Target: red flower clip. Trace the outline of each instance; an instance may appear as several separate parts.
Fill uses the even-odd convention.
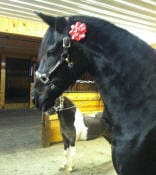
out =
[[[72,40],[80,41],[80,40],[85,38],[86,35],[84,34],[87,32],[86,25],[85,23],[78,22],[77,21],[75,25],[71,25],[71,30],[69,32],[70,35]]]

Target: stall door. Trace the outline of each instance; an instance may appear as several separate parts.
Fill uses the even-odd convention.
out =
[[[5,99],[5,103],[25,103],[29,102],[30,92],[30,84],[32,76],[31,75],[31,64],[30,60],[25,59],[7,58],[6,63],[6,84]]]

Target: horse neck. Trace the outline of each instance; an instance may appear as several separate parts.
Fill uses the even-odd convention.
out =
[[[74,123],[75,117],[75,110],[74,105],[70,100],[65,97],[64,99],[62,111],[61,109],[60,112],[58,114],[59,119],[61,122],[61,124],[66,124],[67,126]]]
[[[105,25],[108,27],[103,26],[103,33],[102,31],[93,36],[96,38],[92,36],[91,40],[88,40],[85,46],[87,51],[86,55],[88,55],[88,72],[94,77],[95,81],[100,93],[103,100],[108,106],[109,109],[111,105],[113,110],[121,102],[128,105],[127,100],[132,100],[127,98],[127,95],[131,96],[135,93],[131,91],[132,95],[129,95],[131,89],[138,81],[143,80],[148,77],[150,73],[147,68],[147,65],[152,66],[152,62],[154,59],[154,54],[152,49],[143,41],[128,32],[113,25]],[[142,99],[136,99],[136,101],[129,101],[129,103],[133,104],[138,101]],[[148,59],[144,56],[148,54]],[[149,62],[150,58],[152,60],[150,64]],[[140,86],[144,82],[140,82]],[[97,40],[99,42],[93,42]],[[112,106],[112,102],[114,105],[116,106]]]

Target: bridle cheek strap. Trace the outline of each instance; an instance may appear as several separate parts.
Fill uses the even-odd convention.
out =
[[[50,82],[50,77],[54,72],[55,74],[56,69],[57,71],[61,65],[65,62],[67,63],[69,69],[73,67],[73,61],[72,63],[69,57],[69,49],[71,46],[71,41],[69,37],[64,37],[63,40],[63,51],[61,55],[61,59],[59,60],[58,61],[54,67],[50,68],[51,69],[47,72],[49,73],[45,73],[43,74],[38,71],[36,71],[36,77],[40,79],[40,80],[43,84],[48,85],[46,84],[50,85],[50,88],[53,89],[55,88],[55,85]]]

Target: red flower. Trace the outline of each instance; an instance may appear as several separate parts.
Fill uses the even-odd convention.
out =
[[[80,40],[85,38],[86,35],[84,34],[87,32],[86,25],[85,23],[78,22],[77,21],[75,25],[71,25],[71,30],[69,32],[70,35],[72,40],[80,41]]]

